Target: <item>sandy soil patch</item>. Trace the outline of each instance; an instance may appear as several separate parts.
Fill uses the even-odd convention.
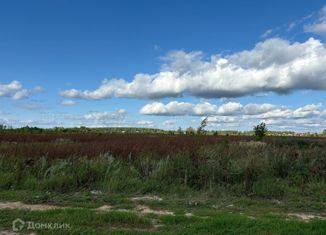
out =
[[[108,211],[112,210],[113,207],[110,205],[104,205],[96,209],[98,211]]]
[[[308,221],[312,219],[321,219],[325,220],[326,218],[325,216],[315,214],[311,213],[289,213],[288,216],[293,217],[295,217],[301,219],[305,221]]]
[[[142,214],[147,214],[166,215],[174,215],[174,213],[170,211],[164,210],[160,210],[152,209],[147,206],[143,205],[138,205],[133,209],[116,209],[109,205],[104,205],[96,209],[97,211],[104,212],[114,211],[125,212],[132,212]]]
[[[148,214],[165,215],[174,215],[174,213],[170,211],[164,210],[154,210],[148,207],[149,206],[141,205],[137,205],[135,209],[138,212],[144,214]]]
[[[157,196],[142,196],[140,197],[134,197],[130,200],[135,201],[162,201],[163,199]]]
[[[0,231],[0,235],[20,235],[22,234],[18,233],[10,231]],[[37,235],[34,233],[28,233],[30,234],[26,234],[29,235]]]
[[[43,204],[27,204],[20,202],[0,202],[0,209],[23,209],[35,211],[43,211],[56,209],[63,208],[58,206]]]

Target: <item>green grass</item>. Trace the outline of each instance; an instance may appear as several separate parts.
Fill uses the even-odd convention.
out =
[[[12,221],[19,218],[25,221],[32,221],[35,223],[64,223],[69,225],[69,229],[37,229],[36,231],[42,234],[64,234],[104,234],[112,228],[149,229],[151,225],[151,221],[149,219],[138,216],[133,213],[118,212],[98,213],[88,209],[64,209],[60,210],[54,210],[43,212],[35,212],[23,210],[0,210],[0,224],[3,229],[11,229]],[[28,231],[25,227],[26,232]]]
[[[86,191],[66,194],[49,192],[23,191],[8,190],[0,192],[0,201],[22,201],[29,204],[42,203],[72,207],[67,209],[59,209],[48,211],[33,211],[12,209],[0,210],[0,229],[10,231],[12,221],[18,217],[26,221],[30,221],[46,223],[69,223],[72,229],[66,230],[60,230],[60,234],[183,234],[326,234],[326,220],[319,220],[315,219],[308,222],[286,216],[288,213],[303,212],[308,211],[325,216],[325,202],[309,201],[309,197],[298,199],[306,206],[302,207],[294,200],[294,202],[281,200],[244,197],[214,197],[208,194],[195,192],[181,197],[175,194],[158,195],[164,199],[160,201],[141,200],[133,202],[132,197],[137,195],[107,194],[93,195]],[[174,212],[176,216],[163,216],[152,214],[141,214],[133,210],[138,205],[146,205],[154,210],[166,210]],[[98,212],[94,209],[102,205],[112,205],[115,209],[109,212]],[[58,230],[39,229],[36,234],[58,234]],[[119,208],[127,209],[131,212],[122,212],[115,210]],[[186,213],[192,213],[191,217],[186,216]],[[26,230],[23,232],[32,232]]]
[[[244,216],[223,213],[215,216],[209,219],[202,219],[196,222],[188,224],[184,222],[180,222],[185,225],[185,229],[178,230],[177,234],[249,234],[309,234],[324,234],[326,230],[326,223],[319,221],[314,221],[309,223],[305,223],[297,221],[286,221],[283,219],[271,217],[267,217],[255,219],[251,219]]]
[[[89,209],[65,209],[63,210],[54,210],[43,212],[36,212],[20,210],[0,210],[0,227],[4,230],[10,230],[14,219],[20,218],[26,221],[30,221],[44,223],[64,223],[69,224],[69,229],[54,230],[44,229],[36,229],[37,234],[96,234],[98,235],[103,234],[291,234],[324,234],[326,230],[326,221],[316,220],[305,222],[293,219],[285,220],[284,217],[276,215],[267,215],[255,218],[251,218],[243,215],[227,212],[217,212],[209,216],[203,217],[195,216],[189,218],[185,216],[163,216],[159,217],[151,216],[142,216],[128,212],[115,212],[99,213]],[[155,219],[161,226],[157,228],[153,225]],[[25,228],[24,232],[32,232]]]
[[[89,208],[95,208],[101,205],[106,204],[115,205],[125,207],[130,207],[132,202],[125,195],[121,194],[108,194],[94,195],[88,191],[81,192],[63,193],[38,191],[24,190],[2,190],[0,193],[0,201],[21,201],[25,203],[32,204],[40,204],[44,203],[48,204],[52,204],[60,206],[67,206]]]

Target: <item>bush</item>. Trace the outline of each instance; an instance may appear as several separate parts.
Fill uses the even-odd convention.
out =
[[[256,126],[255,126],[253,130],[254,130],[255,136],[258,141],[261,141],[265,136],[267,132],[267,128],[265,123],[263,122],[261,123]]]

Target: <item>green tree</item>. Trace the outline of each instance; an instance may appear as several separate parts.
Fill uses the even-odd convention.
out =
[[[204,132],[204,128],[207,126],[208,118],[207,116],[206,118],[204,118],[201,122],[200,126],[197,128],[197,132],[198,134],[202,134]]]
[[[255,135],[256,139],[259,141],[263,140],[263,139],[266,134],[268,130],[265,123],[263,122],[259,124],[253,127],[255,128],[253,128]]]
[[[322,133],[323,136],[326,136],[326,129],[324,129]]]
[[[4,130],[7,129],[6,125],[0,124],[0,130]]]
[[[195,130],[191,127],[188,127],[186,130],[186,134],[189,135],[194,135],[195,134]]]

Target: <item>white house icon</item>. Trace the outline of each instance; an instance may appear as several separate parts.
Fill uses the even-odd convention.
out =
[[[21,231],[23,228],[25,224],[25,223],[22,219],[19,218],[15,219],[12,223],[12,230],[16,232],[17,231]]]

